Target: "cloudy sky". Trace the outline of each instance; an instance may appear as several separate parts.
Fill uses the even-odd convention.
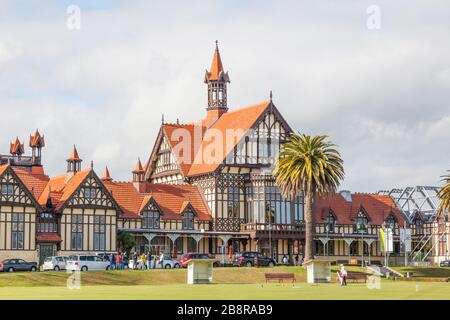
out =
[[[164,112],[167,121],[193,121],[205,116],[206,90],[203,80],[205,69],[210,67],[215,40],[218,40],[225,68],[230,73],[229,106],[235,108],[267,100],[271,89],[274,93],[274,102],[294,129],[311,134],[329,134],[339,146],[345,161],[346,177],[342,188],[367,192],[410,185],[438,185],[440,177],[450,166],[450,7],[447,1],[335,1],[180,1],[88,1],[0,0],[0,153],[7,153],[10,141],[17,136],[26,142],[28,137],[37,127],[45,136],[47,145],[44,151],[45,170],[52,175],[63,173],[72,144],[76,144],[85,165],[94,160],[95,168],[101,173],[107,163],[115,180],[127,180],[138,156],[147,161]],[[73,14],[66,11],[71,4],[81,9],[80,29],[73,29]],[[371,5],[376,5],[380,13],[378,18]]]

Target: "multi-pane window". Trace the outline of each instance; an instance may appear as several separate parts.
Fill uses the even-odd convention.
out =
[[[228,190],[228,218],[239,218],[240,216],[240,189],[237,187],[229,187]]]
[[[13,195],[14,193],[14,185],[10,184],[5,184],[1,185],[1,194],[4,195]]]
[[[71,239],[71,250],[82,250],[83,248],[83,216],[81,215],[72,215],[71,222],[71,230],[72,234]]]
[[[388,218],[385,220],[385,224],[387,228],[392,228],[390,229],[394,230],[397,224],[397,220],[396,219],[393,215],[394,214],[390,214]]]
[[[326,219],[325,232],[330,233],[334,233],[335,221],[335,217],[332,212],[329,212]]]
[[[12,230],[11,228],[12,236],[12,243],[11,248],[14,249],[20,250],[24,249],[24,222],[25,214],[21,213],[13,213],[12,216]]]
[[[194,228],[194,213],[190,210],[186,210],[183,216],[183,229],[186,230],[193,230]]]
[[[96,197],[96,188],[85,187],[84,190],[84,197],[88,199],[95,199]]]
[[[142,216],[143,217],[142,224],[142,228],[147,229],[159,229],[160,227],[160,212],[154,209],[150,209],[152,210],[147,210],[143,211]]]
[[[368,220],[366,215],[363,210],[360,210],[357,216],[354,220],[355,221],[354,226],[354,233],[367,233],[368,224]]]
[[[94,250],[99,251],[105,250],[105,216],[95,216],[94,219]]]
[[[303,220],[303,197],[296,197],[295,202],[285,198],[281,195],[279,189],[274,186],[256,186],[252,188],[248,201],[253,204],[247,207],[252,211],[249,215],[251,222],[260,223],[291,224]]]
[[[54,213],[44,212],[39,216],[38,221],[37,228],[37,232],[41,232],[52,233],[58,232],[57,220],[56,219],[53,214]]]

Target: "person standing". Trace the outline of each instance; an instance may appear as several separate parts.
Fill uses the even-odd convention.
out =
[[[341,265],[340,276],[341,286],[347,286],[347,281],[346,281],[348,273],[347,272],[345,269],[344,265]]]
[[[153,269],[157,268],[156,267],[157,262],[157,258],[156,254],[154,255],[153,256]]]
[[[142,270],[146,269],[147,265],[146,260],[147,262],[146,255],[147,254],[143,253],[140,258],[141,260],[141,270]]]
[[[161,254],[159,258],[159,262],[161,266],[161,268],[163,268],[164,258],[164,254],[162,251]]]
[[[113,253],[110,253],[109,257],[110,269],[110,270],[114,270],[114,266],[115,260],[114,262],[114,257]]]
[[[121,255],[119,252],[116,256],[116,268],[117,270],[121,270]]]
[[[146,260],[147,262],[147,269],[148,271],[151,267],[152,256],[149,251],[147,254]]]

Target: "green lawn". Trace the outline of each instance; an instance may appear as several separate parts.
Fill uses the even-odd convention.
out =
[[[262,284],[230,284],[196,285],[175,284],[171,285],[103,286],[83,286],[79,289],[68,289],[64,287],[18,287],[0,288],[0,299],[86,299],[90,300],[101,299],[165,299],[186,300],[243,299],[266,299],[271,300],[282,299],[287,300],[296,299],[345,299],[352,300],[375,299],[399,299],[403,300],[416,299],[450,299],[450,287],[448,283],[423,283],[383,281],[380,289],[369,289],[363,284],[350,284],[346,287],[341,287],[335,283],[329,284],[311,285],[300,283],[296,285]]]
[[[301,267],[277,267],[273,268],[220,268],[214,269],[214,285],[186,285],[187,269],[136,271],[131,270],[121,271],[94,271],[81,273],[81,289],[67,289],[66,284],[69,274],[64,272],[6,273],[0,273],[0,299],[178,299],[182,300],[193,299],[344,299],[450,299],[450,283],[436,282],[403,281],[381,280],[381,289],[370,289],[363,283],[349,283],[348,287],[341,287],[335,282],[328,284],[310,285],[305,283],[306,271]],[[298,283],[293,285],[289,283],[283,284],[274,283],[266,284],[264,276],[266,272],[294,272]],[[363,271],[358,267],[347,267],[351,271]],[[415,276],[421,274],[418,270],[414,269]],[[430,273],[422,272],[428,278]],[[444,270],[437,274],[442,277]],[[338,267],[334,267],[332,271],[336,271]]]

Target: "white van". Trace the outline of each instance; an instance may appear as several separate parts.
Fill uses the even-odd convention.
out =
[[[103,270],[109,270],[110,266],[109,262],[100,257],[92,255],[74,255],[68,257],[66,264],[66,270],[74,271]]]

